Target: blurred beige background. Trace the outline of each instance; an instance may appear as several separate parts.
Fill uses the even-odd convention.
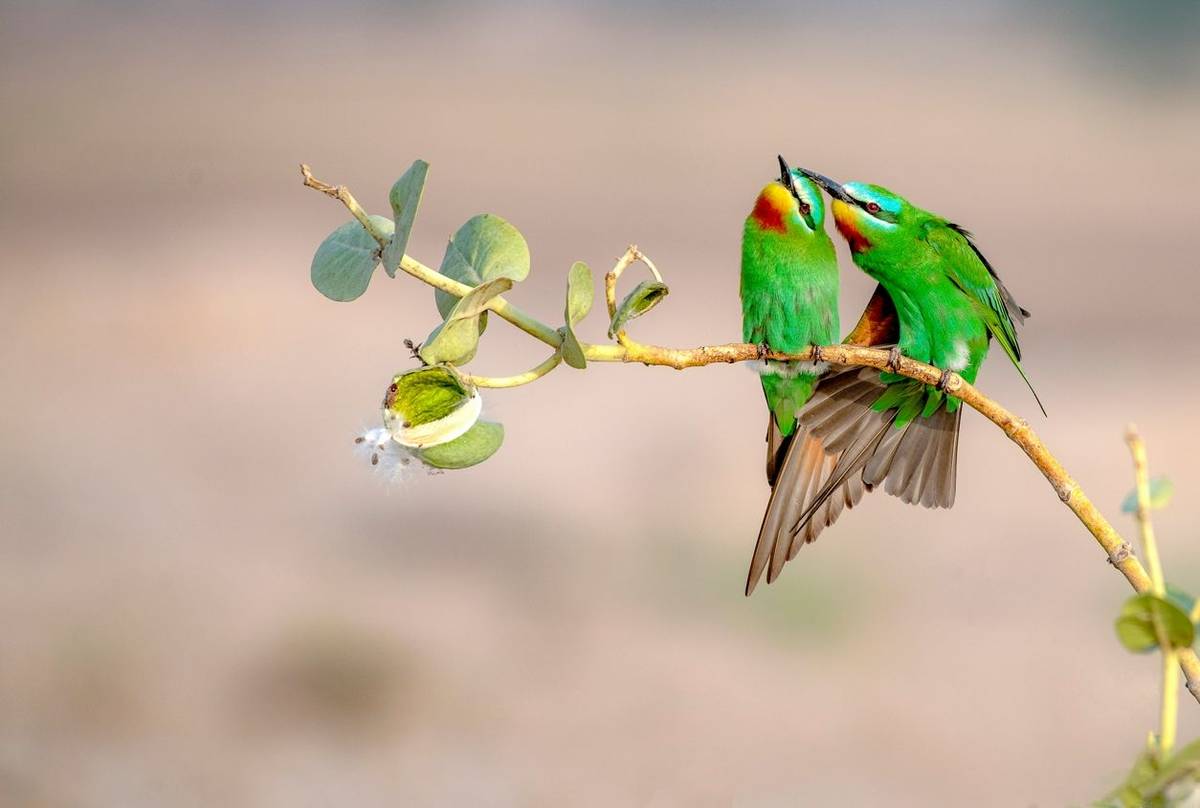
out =
[[[529,4],[506,5],[46,3],[0,5],[1,365],[0,452],[0,804],[21,806],[1058,805],[1086,803],[1117,783],[1157,720],[1157,660],[1123,652],[1111,627],[1127,586],[1022,455],[978,415],[965,416],[957,508],[931,514],[875,494],[750,601],[740,594],[763,503],[761,391],[745,369],[565,368],[535,386],[487,395],[488,411],[508,426],[503,450],[480,468],[386,487],[350,450],[394,370],[408,366],[402,338],[422,338],[436,321],[431,292],[411,279],[378,277],[355,305],[326,302],[307,280],[312,250],[346,215],[335,203],[299,186],[300,160],[384,213],[388,186],[416,156],[433,164],[410,253],[436,266],[447,234],[481,210],[505,215],[528,236],[535,269],[510,297],[549,320],[558,316],[566,268],[579,258],[601,271],[633,240],[653,257],[673,288],[668,302],[632,329],[638,338],[681,346],[736,339],[740,223],[779,153],[840,178],[879,181],[969,226],[1032,317],[1022,335],[1028,369],[1051,413],[1034,425],[1115,523],[1131,478],[1121,431],[1135,419],[1148,437],[1154,471],[1172,475],[1180,496],[1157,520],[1171,579],[1200,591],[1195,329],[1199,97],[1196,3],[846,4]],[[540,346],[497,322],[473,368],[499,375],[539,361]],[[980,379],[984,390],[1032,418],[1036,407],[1013,371],[994,359]],[[872,287],[845,259],[843,319],[853,317]],[[1182,738],[1200,736],[1200,707],[1183,704]],[[592,316],[584,338],[602,340],[602,317]]]

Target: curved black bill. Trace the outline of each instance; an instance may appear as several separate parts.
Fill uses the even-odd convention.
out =
[[[841,184],[821,174],[802,168],[797,168],[796,171],[813,181],[822,188],[834,198],[847,203],[853,203],[854,201],[845,191]]]
[[[795,187],[793,174],[786,161],[781,155],[777,155],[778,160],[781,172],[779,182],[784,185],[791,195],[798,200],[799,196]]]

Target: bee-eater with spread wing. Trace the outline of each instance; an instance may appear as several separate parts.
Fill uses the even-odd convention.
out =
[[[988,352],[990,340],[994,338],[1028,384],[1021,366],[1015,323],[1023,323],[1029,313],[1018,305],[965,229],[879,186],[855,183],[842,185],[814,172],[798,168],[800,174],[822,186],[830,194],[836,227],[848,242],[855,264],[876,280],[893,307],[899,327],[894,352],[944,369],[942,382],[932,387],[893,373],[859,369],[832,374],[798,417],[799,429],[818,439],[834,466],[791,527],[794,536],[807,530],[810,519],[826,510],[828,500],[849,499],[853,492],[882,484],[888,493],[927,507],[950,507],[954,502],[960,402],[942,392],[950,371],[973,383]]]

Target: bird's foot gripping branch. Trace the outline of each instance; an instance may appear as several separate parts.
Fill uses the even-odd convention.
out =
[[[534,382],[564,364],[582,370],[591,362],[631,362],[682,369],[713,364],[769,360],[812,360],[813,348],[791,354],[772,353],[755,344],[731,343],[680,349],[636,343],[625,333],[628,324],[660,303],[669,292],[657,267],[631,245],[605,277],[605,299],[612,342],[592,344],[581,340],[575,330],[593,306],[594,286],[591,270],[579,261],[568,270],[561,326],[551,326],[520,309],[503,296],[530,272],[529,249],[518,229],[490,213],[473,216],[451,237],[438,271],[405,254],[429,167],[424,161],[416,161],[390,189],[391,218],[368,214],[346,188],[316,180],[307,166],[300,166],[305,185],[340,200],[355,218],[332,232],[317,249],[310,269],[315,287],[332,300],[349,301],[362,295],[380,264],[391,278],[402,271],[433,287],[440,321],[415,351],[421,366],[393,377],[385,394],[382,426],[361,437],[375,463],[420,464],[433,468],[463,468],[486,460],[501,446],[503,428],[480,420],[480,388],[512,387]],[[822,362],[887,370],[943,389],[992,421],[1023,450],[1103,549],[1109,561],[1138,593],[1154,593],[1154,583],[1130,547],[1090,500],[1026,422],[987,397],[956,374],[877,348],[839,344],[817,347]],[[549,356],[532,369],[505,377],[481,377],[462,370],[472,359],[490,316],[500,317],[549,347]],[[1184,672],[1189,692],[1200,701],[1200,660],[1191,646],[1174,648],[1171,657]],[[641,282],[618,303],[617,284],[624,271],[641,261],[654,279]]]

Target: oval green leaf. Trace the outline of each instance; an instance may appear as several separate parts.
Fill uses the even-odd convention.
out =
[[[310,272],[312,283],[323,295],[335,301],[344,302],[352,301],[362,295],[367,288],[374,270],[380,261],[379,244],[357,220],[346,223],[334,230],[319,246],[314,255]],[[392,221],[380,216],[370,216],[371,220],[381,232],[391,234],[393,227]]]
[[[1188,615],[1173,602],[1150,593],[1143,593],[1127,599],[1116,622],[1116,631],[1119,639],[1128,650],[1141,653],[1153,650],[1159,646],[1157,623],[1161,628],[1169,645],[1175,648],[1191,647],[1195,639],[1195,629]]]
[[[580,369],[586,368],[586,359],[582,346],[572,328],[589,313],[594,299],[594,288],[592,272],[585,262],[576,262],[569,271],[564,317],[566,325],[560,331],[563,339],[561,350],[563,359],[569,366]]]
[[[591,310],[594,297],[594,286],[592,273],[588,265],[583,262],[575,262],[568,273],[568,282],[565,315],[566,323],[572,327],[583,320]]]
[[[661,302],[669,292],[668,287],[663,283],[656,281],[643,281],[622,301],[612,319],[608,334],[611,338],[624,327],[627,322],[643,315]]]
[[[461,436],[450,442],[420,450],[418,454],[425,463],[436,468],[445,469],[457,469],[466,468],[482,462],[492,456],[499,448],[503,441],[504,431],[502,424],[478,420],[471,429]]]
[[[422,360],[430,364],[445,363],[455,365],[465,364],[474,358],[482,328],[481,318],[489,301],[511,288],[514,282],[505,276],[478,285],[456,303],[447,314],[445,321],[432,332],[420,349],[419,354]]]
[[[448,245],[439,270],[442,274],[473,287],[488,281],[503,277],[516,281],[524,280],[530,269],[530,253],[524,237],[515,227],[501,217],[490,214],[480,214],[467,221],[454,235]],[[445,318],[458,301],[455,295],[435,289],[435,299],[440,314]]]
[[[1166,507],[1170,502],[1174,493],[1174,484],[1168,477],[1160,476],[1151,480],[1149,485],[1150,491],[1150,507],[1154,510]],[[1128,493],[1122,504],[1122,511],[1126,513],[1136,513],[1138,509],[1136,488]]]
[[[393,214],[394,232],[391,240],[382,252],[382,260],[385,270],[390,277],[394,277],[406,250],[417,210],[419,206],[429,166],[427,162],[417,159],[392,187],[389,196]]]

